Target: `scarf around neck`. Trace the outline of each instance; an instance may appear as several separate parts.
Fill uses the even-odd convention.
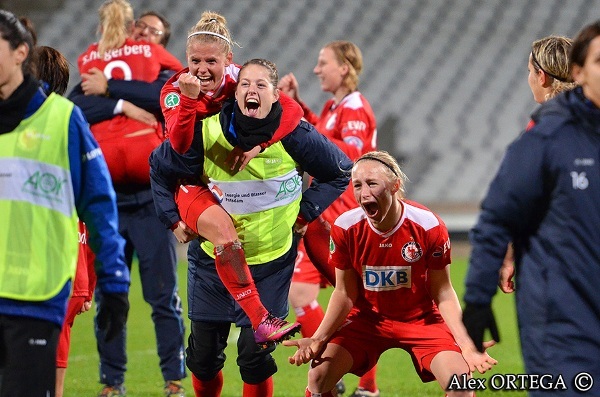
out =
[[[39,87],[39,83],[34,78],[29,75],[26,75],[22,84],[5,100],[0,100],[0,133],[6,133],[14,130],[24,118],[29,102]]]
[[[268,115],[263,119],[259,119],[245,116],[235,101],[233,115],[229,131],[237,140],[237,144],[242,150],[247,151],[260,144],[266,142],[272,138],[280,124],[282,113],[282,108],[278,100],[274,103]]]

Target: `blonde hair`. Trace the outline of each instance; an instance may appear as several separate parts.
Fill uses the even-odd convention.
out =
[[[363,67],[363,61],[362,54],[358,46],[351,42],[339,40],[328,43],[324,48],[330,48],[334,53],[337,60],[340,65],[344,64],[348,65],[349,72],[344,78],[342,84],[352,92],[357,91],[359,80],[359,75],[361,74]]]
[[[576,86],[572,79],[569,59],[569,55],[572,45],[572,40],[566,37],[560,36],[548,36],[533,42],[531,52],[532,64],[536,72],[542,71],[547,75],[553,79],[551,87],[551,92],[547,94],[545,99],[547,100],[555,96],[561,92],[572,89]]]
[[[125,0],[108,0],[103,3],[99,9],[101,36],[98,46],[98,51],[101,56],[107,51],[118,48],[124,43],[129,34],[128,30],[134,20],[134,14],[130,3]]]
[[[232,53],[234,41],[232,40],[225,17],[218,13],[211,11],[204,11],[201,16],[200,20],[196,24],[188,33],[188,47],[192,41],[203,43],[216,43],[220,45],[224,54]]]
[[[398,191],[399,196],[401,199],[405,198],[405,185],[409,180],[408,178],[401,169],[396,159],[386,151],[380,150],[378,151],[373,151],[365,153],[356,160],[353,167],[353,172],[359,162],[368,160],[377,162],[385,166],[384,170],[388,178],[391,183],[399,182],[400,187]]]

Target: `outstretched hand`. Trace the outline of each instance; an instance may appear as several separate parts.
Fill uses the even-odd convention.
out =
[[[492,367],[498,363],[497,360],[488,355],[487,350],[490,347],[494,346],[496,342],[492,340],[483,342],[484,351],[482,352],[472,349],[462,349],[462,354],[469,367],[471,373],[477,371],[482,374],[492,369]]]
[[[307,363],[314,359],[322,347],[321,343],[311,338],[302,338],[295,340],[286,340],[281,343],[285,346],[296,346],[298,349],[293,356],[289,357],[288,358],[289,363],[293,365],[299,366]]]

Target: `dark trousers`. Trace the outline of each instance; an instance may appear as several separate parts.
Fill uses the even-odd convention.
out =
[[[238,352],[237,362],[242,380],[246,383],[257,384],[272,376],[278,369],[271,354],[275,346],[262,349],[255,343],[253,330],[247,317],[225,288],[219,278],[215,268],[214,260],[203,251],[196,242],[192,242],[189,247],[188,288],[188,302],[191,322],[191,332],[188,342],[186,362],[189,369],[201,380],[212,380],[223,367],[226,358],[224,351],[232,322],[241,328],[237,344]],[[295,237],[290,250],[279,258],[265,264],[249,266],[263,304],[273,315],[283,318],[288,315],[288,295],[297,252],[297,237]]]
[[[156,216],[153,201],[139,205],[119,206],[119,232],[126,239],[125,255],[130,268],[135,252],[139,261],[139,270],[144,300],[151,306],[161,370],[164,380],[177,380],[185,377],[184,348],[184,338],[185,330],[182,315],[182,308],[177,285],[175,241],[171,231],[165,228]],[[111,385],[123,383],[127,360],[126,351],[126,329],[109,343],[104,342],[104,338],[96,328],[97,344],[100,357],[100,383]],[[101,305],[101,294],[96,290],[96,302]]]
[[[0,390],[0,397],[55,397],[56,370],[56,352],[60,328],[57,324],[47,321],[24,317],[0,315],[0,371],[1,375]]]

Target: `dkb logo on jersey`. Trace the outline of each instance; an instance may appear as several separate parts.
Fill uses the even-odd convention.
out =
[[[365,266],[363,270],[364,286],[366,290],[375,291],[384,291],[395,290],[401,288],[411,288],[411,266]]]
[[[422,250],[419,244],[413,241],[409,241],[402,247],[401,252],[402,256],[406,261],[411,263],[417,261],[421,258],[422,254]]]

